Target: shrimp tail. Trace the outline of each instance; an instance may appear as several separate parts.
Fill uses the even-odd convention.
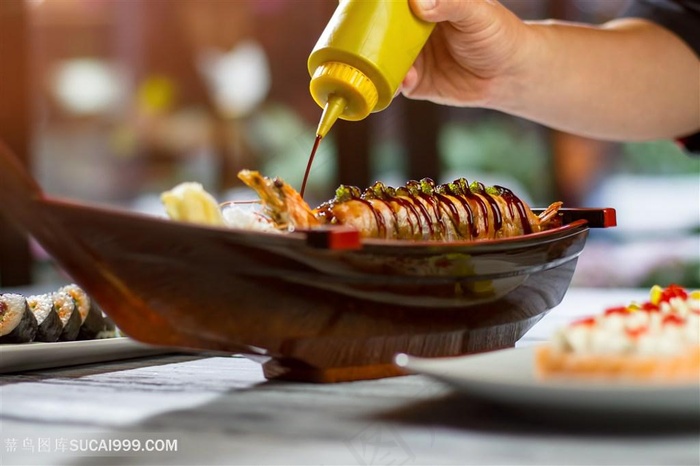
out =
[[[558,214],[563,202],[558,201],[549,205],[543,212],[539,214],[538,219],[538,224],[539,230],[547,229],[557,220]]]

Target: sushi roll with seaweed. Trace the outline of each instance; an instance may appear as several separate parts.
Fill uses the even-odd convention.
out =
[[[63,324],[56,311],[54,305],[51,295],[47,294],[31,296],[27,298],[27,303],[29,308],[36,318],[38,326],[35,341],[42,342],[54,342],[58,340],[63,330]]]
[[[109,316],[103,313],[104,318],[105,322],[105,328],[94,337],[97,339],[114,338],[123,336],[120,331],[116,326],[116,325]]]
[[[82,322],[79,311],[72,297],[66,292],[59,291],[51,294],[51,298],[53,302],[56,311],[63,325],[63,331],[59,337],[59,341],[72,341],[76,339],[79,333]]]
[[[88,340],[96,338],[96,336],[106,329],[106,323],[101,309],[95,305],[85,291],[75,284],[70,284],[59,289],[59,292],[65,292],[73,299],[81,318],[81,324],[79,332],[77,336],[77,340]]]
[[[34,341],[38,325],[35,317],[28,307],[26,299],[21,295],[9,293],[0,295],[0,343],[22,343]]]

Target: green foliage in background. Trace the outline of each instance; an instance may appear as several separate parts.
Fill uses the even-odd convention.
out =
[[[283,105],[268,105],[252,119],[248,129],[249,143],[257,155],[260,170],[267,176],[279,176],[296,189],[300,189],[304,173],[315,138],[315,129],[304,123],[298,115]],[[334,188],[329,185],[337,169],[337,151],[331,136],[322,142],[314,161],[308,182],[307,191],[311,196],[327,197],[328,193],[332,193]]]
[[[382,140],[372,145],[371,152],[371,171],[375,180],[381,181],[390,186],[394,186],[403,185],[407,177],[406,175],[407,171],[406,150],[399,141],[391,139]]]
[[[656,284],[662,285],[677,284],[690,289],[700,289],[700,260],[692,261],[677,261],[672,263],[668,263],[655,268],[646,276],[641,279],[640,287],[650,287]]]
[[[541,132],[537,130],[535,125],[527,124],[513,118],[505,118],[498,116],[492,116],[475,123],[451,122],[444,126],[439,136],[439,148],[444,170],[463,172],[465,177],[469,178],[469,173],[475,171],[489,173],[508,174],[517,180],[527,189],[530,196],[535,202],[544,202],[551,197],[552,183],[549,167],[549,150]]]
[[[616,161],[616,167],[618,171],[634,174],[649,174],[668,175],[700,173],[700,157],[688,156],[675,142],[665,140],[661,141],[630,143],[622,144],[621,156]]]

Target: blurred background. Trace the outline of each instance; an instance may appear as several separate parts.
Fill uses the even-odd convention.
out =
[[[246,196],[235,174],[242,168],[256,168],[271,176],[280,176],[299,189],[321,111],[309,96],[306,58],[338,3],[333,0],[0,0],[0,136],[23,158],[47,194],[163,216],[158,195],[182,181],[197,181],[222,201]],[[521,119],[486,110],[448,108],[398,97],[389,109],[358,123],[339,122],[321,146],[312,169],[306,195],[312,206],[332,196],[338,183],[366,186],[378,179],[393,186],[428,176],[442,183],[460,177],[508,186],[533,206],[545,206],[558,199],[573,207],[616,207],[619,227],[592,233],[574,276],[574,286],[645,286],[675,282],[688,287],[700,287],[700,159],[689,157],[672,141],[615,145],[556,132]],[[40,281],[57,272],[48,256],[0,217],[0,287]],[[623,0],[519,0],[503,2],[524,19],[552,18],[599,23],[613,18],[627,3]]]

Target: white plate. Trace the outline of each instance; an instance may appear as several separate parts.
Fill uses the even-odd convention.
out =
[[[0,344],[0,373],[9,373],[101,362],[111,361],[145,356],[173,351],[170,349],[143,344],[125,337],[79,341],[44,343]]]
[[[546,381],[538,379],[534,372],[534,347],[524,347],[453,358],[422,358],[401,354],[396,356],[395,363],[410,372],[429,376],[446,383],[463,392],[494,402],[525,407],[547,407],[568,410],[584,410],[589,414],[602,413],[610,414],[614,412],[641,415],[659,415],[697,419],[700,414],[700,374],[698,384],[674,384],[592,381],[588,382],[568,380]]]

